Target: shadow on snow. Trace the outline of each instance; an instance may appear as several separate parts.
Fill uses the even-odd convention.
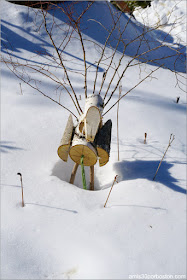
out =
[[[140,61],[156,66],[161,65],[161,67],[185,73],[186,71],[186,63],[185,46],[180,44],[173,44],[173,37],[161,30],[151,30],[133,19],[129,19],[129,15],[123,14],[120,19],[116,28],[107,43],[108,48],[115,48],[117,44],[119,36],[119,27],[122,31],[126,25],[126,28],[121,41],[118,46],[118,51],[122,53],[124,48],[124,44],[130,43],[125,50],[125,55],[132,57],[138,53]],[[52,44],[47,42],[48,39],[46,34],[41,35],[34,30],[34,26],[28,28],[20,27],[2,20],[2,52],[10,51],[11,55],[17,55],[11,51],[19,53],[22,48],[32,53],[43,55],[48,55],[48,60],[51,54],[46,51],[46,47],[50,47],[53,49]],[[80,28],[83,34],[87,35],[104,46],[109,33],[113,26],[114,19],[116,19],[118,13],[116,9],[110,4],[107,5],[105,2],[96,1],[81,18],[80,24]],[[57,9],[52,9],[48,11],[50,15],[67,24],[70,24],[68,18],[60,9],[60,5],[67,8],[67,6],[70,2],[66,1],[62,4],[59,4]],[[82,13],[88,5],[88,1],[79,1],[71,5],[73,16],[76,20]],[[21,36],[9,28],[7,27],[10,26],[18,30],[31,36],[30,40],[27,39]],[[70,53],[63,51],[63,53],[83,63],[83,59]],[[22,16],[26,21],[27,17],[26,13]],[[87,64],[96,67],[95,65],[87,61]],[[148,30],[149,33],[143,34],[144,30]],[[100,73],[104,71],[102,68],[99,68]],[[156,50],[148,51],[154,48]]]
[[[161,161],[150,161],[136,160],[134,161],[126,161],[116,162],[114,165],[114,169],[116,173],[120,176],[118,180],[122,181],[141,179],[145,179],[149,180],[153,182],[153,178],[156,171],[160,162]],[[173,165],[173,164],[163,161],[157,174],[155,181],[160,183],[173,190],[174,191],[186,194],[186,190],[181,187],[177,185],[178,180],[173,177],[169,171],[169,170]]]
[[[47,42],[48,38],[49,37],[42,36],[44,39],[41,38],[41,35],[34,35],[31,31],[31,29],[28,30],[14,24],[12,24],[4,20],[1,20],[1,51],[22,60],[26,60],[27,62],[31,62],[36,64],[40,64],[57,68],[61,68],[57,65],[53,65],[54,62],[52,61],[50,57],[54,56],[53,55],[49,53],[49,49],[47,52],[46,48],[50,48],[53,50],[54,49],[53,45]],[[21,53],[21,50],[25,50],[39,56],[45,56],[47,62],[49,63],[42,63],[36,60],[26,59],[21,56],[21,54],[19,57],[18,53]],[[7,26],[15,28],[20,32],[26,33],[26,34],[30,36],[30,40],[27,39],[12,30]],[[70,53],[66,51],[63,51],[63,55],[64,53],[72,58],[82,62],[83,64],[83,59]],[[87,64],[93,67],[97,67],[92,63],[88,61],[87,60]],[[104,69],[103,68],[99,67],[98,71],[103,73]],[[37,41],[34,43],[31,41],[33,40]],[[74,69],[71,69],[67,67],[67,69],[72,70]],[[59,51],[61,51],[60,48]]]
[[[145,179],[153,182],[153,177],[159,165],[160,161],[150,161],[136,160],[134,161],[125,161],[117,162],[113,164],[113,168],[115,171],[115,173],[119,175],[119,181],[123,181],[141,179]],[[179,186],[178,185],[178,180],[173,177],[172,176],[169,170],[173,165],[173,164],[163,161],[157,174],[155,181],[160,183],[174,191],[181,193],[186,194],[186,190]],[[68,159],[68,163],[64,163],[61,159],[54,165],[51,176],[57,177],[63,181],[69,182],[74,163],[72,160]],[[82,180],[80,166],[79,167],[75,179],[74,185],[82,189]],[[95,190],[101,190],[100,182],[98,177],[97,179],[97,171],[96,169],[94,182],[95,186]],[[89,182],[89,167],[85,167],[87,186]],[[111,183],[106,185],[107,186],[102,186],[102,189],[110,188],[112,184],[112,180]],[[89,189],[89,186],[86,187]]]
[[[173,44],[173,39],[173,37],[161,30],[151,30],[146,26],[144,26],[132,18],[131,20],[127,14],[123,14],[120,19],[116,27],[106,45],[115,49],[118,42],[119,35],[119,31],[126,27],[125,31],[122,36],[122,39],[118,46],[118,51],[122,53],[124,49],[124,44],[131,43],[126,47],[125,53],[127,56],[134,57],[137,53],[140,55],[139,59],[143,62],[156,66],[161,65],[161,67],[185,73],[186,71],[186,57],[185,53],[186,47],[180,44]],[[101,44],[105,45],[106,40],[110,31],[113,27],[114,20],[116,20],[118,12],[109,2],[108,5],[104,2],[96,1],[83,15],[80,22],[80,29],[82,32]],[[75,20],[79,18],[79,17],[88,5],[88,1],[79,1],[72,5],[71,6],[71,12]],[[69,2],[65,2],[57,6],[60,8],[48,10],[50,14],[69,25],[69,19],[60,9],[61,5],[66,9]],[[167,46],[168,44],[172,44],[172,45]],[[144,52],[148,52],[145,55]],[[156,49],[149,51],[154,48]]]
[[[16,150],[23,150],[25,149],[21,148],[15,146],[9,143],[13,143],[11,142],[5,141],[1,141],[0,144],[0,152],[2,153],[6,153]]]

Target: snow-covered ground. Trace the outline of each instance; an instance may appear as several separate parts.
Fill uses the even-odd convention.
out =
[[[68,183],[74,163],[69,158],[67,164],[58,158],[57,149],[67,121],[69,113],[19,80],[2,63],[1,68],[1,279],[148,279],[154,276],[177,279],[175,275],[185,280],[186,276],[186,96],[176,85],[175,77],[171,71],[162,68],[154,73],[154,78],[149,78],[120,101],[119,115],[120,123],[120,161],[117,160],[116,106],[103,119],[112,119],[112,137],[110,161],[103,167],[95,166],[95,192],[83,190],[80,168],[78,170],[74,185]],[[2,40],[10,40],[13,50],[12,57],[35,62],[36,56],[32,50],[37,47],[41,52],[44,48],[51,52],[51,46],[47,43],[44,30],[37,30],[32,24],[36,15],[25,7],[8,3],[3,0],[1,4],[1,14]],[[155,65],[147,65],[139,74],[139,67],[132,67],[121,84],[123,94],[134,85],[134,80],[154,69]],[[82,55],[73,38],[68,48],[69,68],[79,70]],[[88,49],[87,60],[91,65],[97,58],[97,53],[89,41],[84,41]],[[164,158],[155,181],[152,180],[161,159],[168,145],[171,132],[175,135],[175,139]],[[73,72],[71,78],[79,95],[83,95],[83,84]],[[46,93],[53,96],[53,85],[46,79],[42,79],[42,85]],[[167,14],[173,6],[162,1],[153,1],[155,6],[162,6],[163,13]],[[21,190],[18,172],[22,172],[24,191],[25,207],[21,208]],[[92,93],[95,68],[91,67],[89,73],[88,92]],[[115,176],[119,175],[119,183],[114,185],[106,208],[103,207]],[[185,43],[185,24],[179,26],[181,34],[180,45]],[[182,10],[184,18],[186,1],[182,1],[176,7]],[[152,18],[152,22],[156,22],[156,17],[151,8],[147,8]],[[64,105],[71,108],[71,101],[61,98]],[[89,168],[85,167],[87,180],[89,183]],[[36,62],[46,63],[45,55]],[[147,135],[147,144],[143,143],[145,131]],[[120,56],[120,51],[115,58],[117,63]],[[127,55],[124,59],[124,64],[130,59]],[[173,32],[173,42],[178,42]],[[181,99],[177,105],[176,101],[179,95]],[[85,38],[89,39],[89,34],[85,33]],[[102,70],[98,80],[102,80]],[[117,92],[112,102],[116,102]],[[84,98],[80,102],[84,107]],[[4,48],[1,54],[5,54]],[[60,71],[56,74],[61,75]]]
[[[164,31],[172,35],[172,37],[175,43],[181,43],[185,44],[186,42],[186,4],[184,0],[171,0],[173,1],[167,0],[154,0],[151,2],[151,6],[146,8],[147,9],[137,8],[135,9],[134,14],[137,20],[148,26],[153,27],[160,26],[159,29]]]

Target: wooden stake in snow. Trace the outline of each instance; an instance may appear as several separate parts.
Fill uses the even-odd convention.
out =
[[[90,166],[90,190],[92,190],[93,192],[94,188],[94,165],[92,166]]]
[[[144,144],[146,144],[147,133],[145,133]]]
[[[118,162],[119,160],[119,103],[118,101],[117,110],[117,141],[118,155]],[[119,98],[120,100],[122,90],[122,86],[120,83],[119,90]]]
[[[72,171],[70,179],[70,184],[73,184],[75,179],[76,173],[79,165],[80,164],[76,163],[75,164]]]
[[[18,176],[19,174],[21,183],[22,195],[22,207],[24,207],[25,206],[24,201],[23,191],[23,187],[22,174],[21,173],[17,173]]]
[[[156,172],[153,178],[154,181],[155,179],[157,174],[163,160],[168,150],[175,138],[175,137],[172,133],[170,136],[169,143],[163,156],[160,162]]]
[[[21,83],[20,84],[19,82],[20,86],[21,95],[23,95],[23,93]]]
[[[73,119],[71,113],[68,119],[67,123],[63,136],[61,140],[60,145],[57,152],[59,157],[64,161],[67,162],[69,152],[72,139],[74,130]]]
[[[117,179],[118,175],[116,175],[114,179],[113,183],[109,192],[108,196],[104,205],[105,208],[106,206],[106,205],[112,190],[115,182],[117,182]]]

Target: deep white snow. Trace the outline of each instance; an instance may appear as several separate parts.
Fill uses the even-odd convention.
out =
[[[112,136],[110,162],[103,167],[95,166],[95,192],[83,190],[80,166],[78,170],[74,185],[68,183],[74,163],[69,158],[67,164],[57,156],[57,149],[70,113],[21,82],[2,62],[1,67],[1,279],[132,279],[133,275],[138,279],[154,279],[148,277],[165,276],[186,278],[186,100],[185,94],[177,87],[174,74],[170,71],[162,68],[154,73],[154,78],[149,78],[120,101],[119,115],[120,119],[120,161],[117,160],[117,147],[116,106],[104,116],[104,121],[112,119]],[[34,63],[49,63],[45,55],[37,56],[34,50],[54,52],[43,28],[37,29],[33,22],[40,22],[34,12],[25,7],[8,3],[2,0],[1,5],[2,55],[6,58],[6,50],[11,51],[12,57],[23,61],[27,60]],[[185,16],[186,1],[167,1],[168,5],[161,1],[153,0],[153,6],[143,11],[152,17],[146,20],[146,26],[157,22],[156,9],[167,15],[174,9],[173,17]],[[83,67],[81,46],[77,42],[76,38],[73,38],[64,54],[69,70],[81,71]],[[97,49],[88,39],[94,40],[99,44],[103,43],[101,28],[96,33],[90,21],[90,30],[84,30],[85,45],[87,49],[87,63],[91,65],[98,59]],[[129,70],[122,82],[122,90],[123,94],[157,66],[149,64],[141,67],[141,74],[138,66]],[[78,95],[82,96],[80,103],[84,108],[84,80],[72,72],[71,79]],[[98,20],[106,20],[108,27],[111,23],[109,15],[103,13],[106,4],[95,2],[92,8],[97,14]],[[181,41],[172,30],[170,43],[179,43],[185,46],[185,21],[178,26]],[[45,93],[59,99],[50,80],[43,78],[41,86]],[[141,31],[141,23],[132,20],[127,31],[129,40]],[[167,147],[171,132],[175,135],[175,139],[164,158],[155,181],[152,180],[161,159]],[[96,67],[91,66],[88,75],[88,93],[92,93]],[[23,179],[25,207],[21,208],[21,197],[20,178],[18,172],[22,173]],[[103,207],[115,176],[119,175],[119,183],[114,185],[106,208]],[[72,109],[76,113],[70,100],[62,94],[60,98],[62,104]],[[126,53],[122,65],[126,65],[136,46]],[[104,65],[100,65],[97,90],[102,79]],[[70,30],[58,13],[56,20],[62,24],[64,29]],[[117,100],[118,92],[117,90],[106,110]],[[178,64],[181,75],[185,75],[184,65]],[[56,74],[59,78],[63,75],[62,70],[57,69]],[[88,185],[89,179],[89,168],[85,168]],[[169,60],[165,63],[172,69],[173,61]],[[120,48],[115,58],[116,64],[120,57]],[[143,144],[145,131],[147,135],[147,144]],[[176,2],[176,10],[170,3]],[[177,105],[176,101],[179,95],[181,99]],[[156,33],[151,35],[157,41]],[[141,21],[136,11],[136,19]],[[111,53],[109,46],[105,52]],[[123,22],[128,18],[124,15]],[[102,94],[107,89],[105,85]],[[55,34],[57,39],[60,34]]]

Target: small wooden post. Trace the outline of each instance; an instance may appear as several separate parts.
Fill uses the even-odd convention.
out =
[[[79,165],[80,164],[76,163],[75,164],[72,171],[70,180],[70,184],[73,184],[75,179],[76,173]]]
[[[168,150],[175,138],[175,137],[172,133],[170,136],[169,143],[163,156],[160,162],[156,172],[153,178],[153,182],[155,179],[157,174],[163,160]]]
[[[21,183],[22,195],[22,207],[26,206],[25,205],[24,200],[23,190],[23,186],[22,175],[21,173],[17,173],[18,176],[19,174]]]
[[[23,95],[21,83],[19,83],[20,85],[21,95]]]
[[[109,192],[108,196],[104,205],[105,208],[107,203],[112,190],[115,182],[117,182],[117,179],[118,175],[116,175],[114,179],[113,183]]]
[[[90,167],[90,190],[94,191],[94,165],[93,165],[91,166]]]
[[[144,144],[146,144],[147,133],[145,133]]]
[[[118,162],[120,160],[119,157],[119,103],[118,101],[117,110],[117,141],[118,155]],[[122,86],[120,83],[119,90],[119,100],[121,95],[122,90]]]

